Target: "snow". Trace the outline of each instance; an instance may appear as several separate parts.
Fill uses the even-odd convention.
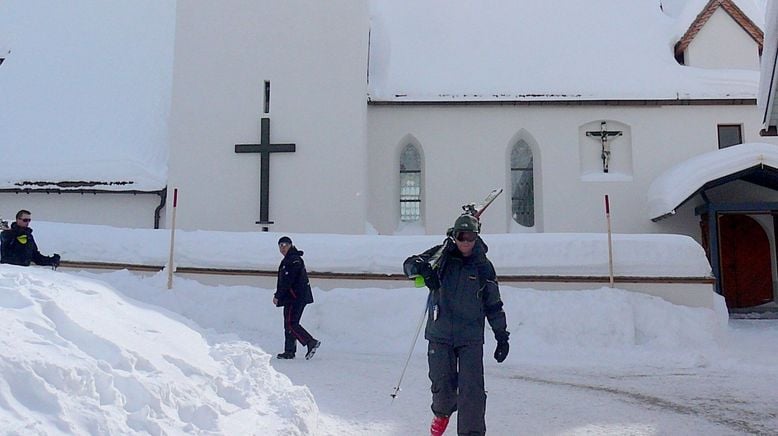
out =
[[[540,234],[484,234],[483,238],[489,247],[489,256],[499,273],[505,275],[608,276],[607,234],[545,233]],[[35,234],[45,235],[45,242],[37,241],[42,251],[51,250],[60,253],[65,261],[109,261],[119,263],[164,266],[169,258],[170,230],[124,229],[94,225],[35,222]],[[349,235],[290,233],[291,238],[306,252],[305,259],[308,270],[320,272],[402,274],[402,262],[411,253],[419,253],[434,245],[442,243],[444,237],[433,235],[386,236],[376,235]],[[661,277],[707,277],[712,273],[705,254],[698,243],[688,236],[657,234],[613,234],[614,274],[624,276]],[[276,246],[280,233],[266,232],[178,231],[175,236],[176,245],[175,266],[182,267],[251,269],[275,271],[278,265]],[[118,240],[123,244],[118,248],[107,241]]]
[[[758,71],[732,70],[710,70],[681,66],[674,60],[673,47],[685,30],[678,32],[679,21],[662,12],[655,1],[630,2],[607,0],[542,2],[530,0],[490,3],[489,7],[467,0],[430,0],[426,1],[370,0],[371,16],[369,94],[372,101],[447,101],[661,99],[755,98],[759,79]],[[758,15],[758,6],[754,5],[747,10]]]
[[[56,184],[60,182],[99,182],[81,187],[90,189],[153,191],[164,188],[167,180],[168,119],[172,85],[173,41],[175,22],[175,0],[140,0],[115,4],[97,0],[84,0],[69,3],[33,2],[22,0],[5,0],[0,3],[0,47],[10,51],[0,69],[0,99],[7,110],[0,111],[0,134],[3,151],[22,150],[34,153],[35,161],[27,160],[24,165],[6,165],[0,180],[0,188],[50,188],[71,189]]]
[[[273,290],[252,286],[208,285],[177,276],[173,290],[166,289],[166,274],[139,275],[124,271],[96,273],[0,265],[0,315],[3,353],[0,357],[0,427],[10,434],[155,434],[404,435],[424,432],[431,417],[423,338],[416,343],[397,399],[391,398],[424,307],[426,292],[421,289],[337,288],[325,291],[313,282],[316,302],[307,308],[302,323],[324,344],[313,360],[278,361],[267,353],[281,352],[283,338],[280,310],[270,303]],[[502,365],[491,360],[494,341],[487,330],[485,349],[489,434],[617,435],[776,433],[778,394],[767,381],[778,376],[778,326],[774,320],[729,321],[720,296],[715,309],[676,306],[656,297],[609,288],[544,291],[502,285],[501,289],[511,333],[511,353]],[[371,236],[356,238],[331,235],[300,234],[291,236],[312,263],[343,257],[328,264],[340,269],[377,271],[435,241],[415,236],[383,237],[378,251]],[[69,252],[64,234],[73,233],[87,239],[81,250],[95,243],[91,258],[111,263],[125,255],[141,255],[136,261],[159,260],[153,254],[145,258],[139,245],[154,253],[161,244],[159,234],[97,226],[75,227],[53,223],[34,223],[37,241],[44,252]],[[255,266],[279,260],[275,235],[195,232],[180,235],[179,256],[216,268],[226,252],[243,262],[255,255]],[[546,256],[558,258],[537,263],[565,265],[566,250],[590,244],[588,235],[568,235],[569,243],[555,247],[557,235],[550,235]],[[652,245],[677,242],[662,235],[642,235],[647,265],[662,265]],[[498,256],[503,266],[536,252],[526,251],[523,256]],[[488,242],[515,235],[484,235]],[[542,237],[530,249],[543,252]],[[379,262],[376,252],[393,261]]]
[[[772,144],[760,143],[745,143],[695,156],[670,168],[658,176],[649,187],[647,195],[649,218],[656,219],[675,212],[677,208],[706,183],[737,172],[760,165],[778,169],[778,147]]]
[[[130,300],[107,283],[82,276],[4,265],[0,269],[0,301],[3,357],[0,361],[0,425],[7,434],[156,434],[200,433],[245,434],[245,429],[262,428],[273,434],[309,434],[316,424],[317,408],[309,389],[294,385],[270,366],[270,355],[246,341],[223,339],[213,343],[191,322],[171,312]],[[123,282],[125,290],[134,284],[132,280]]]

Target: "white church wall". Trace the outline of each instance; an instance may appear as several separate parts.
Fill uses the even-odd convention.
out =
[[[235,154],[235,144],[257,144],[260,139],[260,117],[270,117],[270,143],[296,143],[295,153],[273,153],[270,157],[270,191],[269,214],[271,231],[339,233],[364,233],[366,220],[366,77],[368,26],[366,2],[297,0],[284,2],[244,0],[226,4],[199,0],[178,3],[171,125],[171,148],[169,168],[169,187],[180,187],[177,226],[190,229],[232,229],[238,231],[259,230],[260,154]],[[270,81],[270,113],[263,114],[264,81]]]
[[[648,186],[660,174],[673,165],[698,154],[717,149],[717,124],[735,122],[743,125],[744,142],[765,139],[758,137],[759,119],[755,105],[698,106],[497,106],[474,105],[450,106],[394,106],[372,105],[368,113],[368,143],[370,159],[370,221],[381,234],[393,234],[399,217],[392,212],[393,194],[394,166],[386,164],[396,158],[393,153],[395,143],[409,133],[419,140],[425,152],[426,208],[425,227],[428,234],[443,233],[459,212],[460,204],[479,199],[494,187],[504,187],[509,192],[505,151],[522,128],[535,139],[543,157],[535,168],[542,177],[542,198],[538,203],[540,224],[544,232],[602,232],[606,230],[603,195],[610,194],[612,223],[615,232],[633,233],[674,231],[696,237],[699,233],[698,220],[692,215],[679,227],[676,217],[659,223],[650,222],[645,204]],[[631,128],[633,172],[632,181],[606,175],[594,181],[582,181],[580,167],[579,127],[597,120],[617,120]],[[510,195],[504,195],[484,215],[484,231],[490,233],[510,232]],[[620,152],[614,142],[613,155]]]
[[[718,8],[690,43],[684,54],[684,60],[686,65],[694,67],[713,69],[724,69],[728,68],[737,69],[759,70],[759,56],[757,44],[743,28],[722,8]]]
[[[131,228],[154,228],[154,217],[156,208],[160,206],[160,196],[153,194],[102,194],[98,195],[73,193],[56,194],[36,193],[26,194],[0,193],[0,217],[12,223],[17,211],[23,209],[29,210],[32,214],[34,229],[34,221],[49,221],[53,222],[107,225]]]

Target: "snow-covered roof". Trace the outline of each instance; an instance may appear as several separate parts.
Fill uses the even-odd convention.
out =
[[[778,73],[777,69],[778,55],[778,2],[773,1],[769,5],[766,13],[765,38],[762,58],[761,61],[761,74],[758,101],[760,112],[763,116],[762,128],[767,132],[771,127],[775,128],[778,123],[778,109],[775,104],[776,90],[778,86]]]
[[[165,188],[167,178],[168,119],[172,87],[173,41],[175,22],[175,0],[141,0],[117,3],[98,0],[81,0],[74,2],[31,2],[23,0],[0,1],[0,49],[11,50],[0,68],[0,149],[6,163],[0,179],[0,188],[134,190],[148,191]]]
[[[658,2],[626,2],[622,0],[559,0],[555,1],[517,0],[485,4],[464,0],[371,0],[369,96],[372,101],[496,101],[638,99],[689,99],[756,98],[759,74],[755,71],[702,69],[679,65],[674,58],[673,48],[679,38],[676,19],[662,12]]]
[[[653,220],[657,220],[674,213],[677,208],[692,196],[707,183],[740,171],[757,166],[764,166],[778,169],[778,146],[764,143],[747,143],[721,149],[693,157],[670,168],[655,179],[650,186],[647,195],[649,218]]]

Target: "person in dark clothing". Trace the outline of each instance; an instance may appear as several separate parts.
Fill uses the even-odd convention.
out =
[[[277,355],[277,359],[294,359],[296,352],[296,342],[299,341],[302,345],[307,347],[307,352],[305,356],[307,360],[312,358],[322,342],[316,339],[299,323],[306,305],[314,302],[306,269],[302,257],[304,252],[296,248],[288,236],[283,236],[278,240],[279,250],[284,257],[279,266],[276,291],[273,298],[273,303],[278,307],[283,307],[285,336],[285,343],[284,352]]]
[[[485,420],[486,396],[484,385],[483,351],[485,319],[489,322],[498,343],[493,358],[503,363],[509,352],[507,324],[494,268],[486,256],[488,248],[479,235],[480,223],[471,215],[464,214],[457,219],[445,243],[408,258],[404,263],[404,271],[410,276],[422,276],[430,292],[425,338],[429,341],[428,348],[429,377],[431,381],[433,419],[430,428],[431,435],[443,435],[453,411],[458,411],[457,430],[459,435],[484,435],[486,431]]]
[[[60,255],[45,256],[40,253],[32,234],[32,230],[29,226],[31,219],[31,213],[26,210],[20,210],[16,215],[16,221],[12,223],[9,229],[3,230],[0,234],[0,263],[17,265],[22,266],[29,266],[32,261],[38,265],[50,266],[57,268],[60,262]]]

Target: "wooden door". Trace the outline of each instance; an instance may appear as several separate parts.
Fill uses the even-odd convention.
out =
[[[768,237],[760,224],[749,216],[738,214],[725,214],[719,217],[721,276],[722,291],[729,308],[741,308],[759,305],[773,300],[773,291],[770,248]]]

